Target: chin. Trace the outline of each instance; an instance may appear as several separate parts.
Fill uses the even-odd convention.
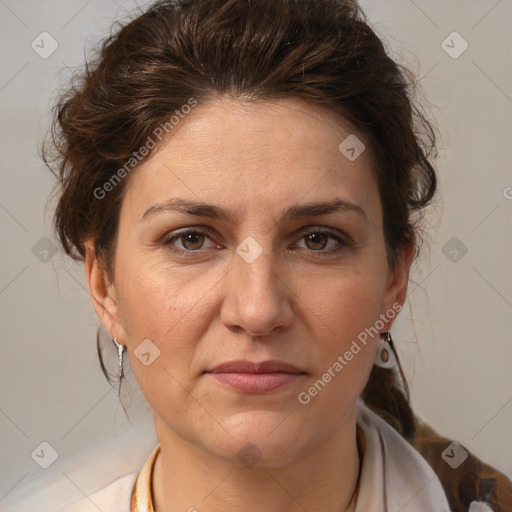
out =
[[[290,463],[299,456],[300,436],[293,423],[284,421],[286,414],[272,412],[259,411],[247,412],[229,420],[220,422],[224,428],[230,435],[226,434],[220,439],[211,440],[211,450],[230,463],[240,466],[252,467],[256,465],[261,468],[282,467]],[[299,434],[304,435],[303,429]]]

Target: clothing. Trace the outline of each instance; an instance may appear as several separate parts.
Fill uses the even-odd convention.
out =
[[[427,461],[397,432],[386,422],[365,405],[363,400],[359,399],[357,405],[357,424],[364,434],[365,448],[362,464],[356,512],[459,512],[450,508],[447,497],[440,481]],[[111,482],[100,490],[68,506],[49,508],[28,508],[21,503],[17,507],[0,509],[6,512],[70,512],[98,512],[98,508],[103,512],[153,512],[151,504],[151,477],[153,466],[160,448],[157,443],[151,450],[140,470],[123,475]],[[496,512],[486,503],[473,501],[464,512]]]
[[[490,508],[494,512],[512,512],[512,482],[503,473],[483,462],[463,446],[458,445],[467,453],[467,457],[461,465],[455,469],[447,463],[443,455],[451,455],[452,440],[441,436],[415,415],[414,419],[416,432],[414,438],[409,441],[434,470],[441,482],[453,512],[464,512],[469,509],[473,512],[487,512]],[[482,503],[487,504],[487,509]]]

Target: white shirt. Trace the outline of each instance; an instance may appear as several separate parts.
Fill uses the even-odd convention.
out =
[[[145,436],[144,442],[124,439],[117,442],[118,453],[111,458],[110,468],[106,469],[106,455],[99,455],[100,462],[93,464],[87,463],[87,471],[80,470],[78,459],[74,468],[65,467],[56,469],[42,481],[37,481],[31,486],[17,492],[11,498],[0,503],[0,511],[8,512],[99,512],[152,512],[151,505],[147,507],[142,503],[151,503],[150,480],[152,466],[159,448],[155,435]],[[362,464],[356,512],[452,512],[439,479],[425,459],[387,423],[366,406],[360,398],[357,404],[357,423],[363,431],[366,445]],[[492,512],[490,505],[474,501],[467,512]],[[136,511],[131,511],[131,502],[136,481],[139,504]],[[133,470],[134,463],[140,470]],[[126,454],[129,445],[130,456]],[[101,479],[103,486],[98,485]],[[62,485],[64,480],[66,490]]]

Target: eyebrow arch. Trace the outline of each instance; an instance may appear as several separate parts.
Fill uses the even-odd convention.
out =
[[[172,198],[162,203],[156,204],[148,208],[141,217],[141,221],[153,216],[159,213],[169,211],[177,211],[186,214],[198,216],[209,217],[225,221],[236,220],[240,217],[218,206],[205,203],[192,201],[186,199]],[[348,212],[353,213],[362,218],[368,225],[369,221],[363,208],[351,202],[337,198],[323,202],[312,202],[299,205],[294,205],[287,209],[282,216],[282,220],[294,220],[339,212]]]

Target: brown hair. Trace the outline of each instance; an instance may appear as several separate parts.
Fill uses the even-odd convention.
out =
[[[108,201],[94,194],[121,169],[169,117],[193,97],[199,104],[222,94],[252,102],[294,97],[325,106],[349,122],[365,136],[375,165],[383,211],[383,226],[389,265],[395,265],[397,252],[405,243],[417,243],[422,210],[433,198],[436,188],[436,173],[428,159],[436,154],[434,130],[412,98],[416,83],[412,73],[389,57],[381,41],[369,25],[364,14],[354,1],[328,0],[189,0],[157,2],[128,23],[121,25],[103,41],[101,48],[54,107],[54,120],[49,143],[43,147],[43,156],[51,169],[55,163],[61,188],[54,218],[57,233],[64,251],[74,259],[83,260],[85,256],[84,240],[94,239],[96,252],[110,279],[114,280],[114,258],[120,206],[129,177],[122,179],[108,192]],[[409,439],[414,433],[414,424],[405,378],[402,391],[392,371],[374,366],[362,396],[365,402]]]

